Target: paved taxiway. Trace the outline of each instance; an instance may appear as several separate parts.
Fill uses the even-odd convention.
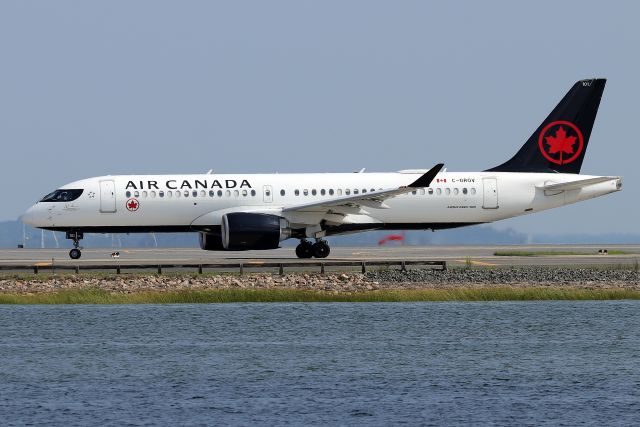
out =
[[[387,247],[332,247],[331,256],[325,260],[444,260],[451,266],[470,264],[480,266],[552,265],[634,265],[640,262],[640,245],[511,245],[507,246],[409,246]],[[107,264],[186,264],[232,262],[256,263],[263,262],[299,262],[303,265],[307,260],[298,260],[295,256],[293,248],[284,248],[268,251],[218,252],[209,252],[194,248],[119,249],[103,248],[84,248],[81,260],[71,260],[68,256],[68,249],[0,249],[0,264],[8,264],[33,265],[37,263],[49,263],[53,260],[58,265]],[[495,251],[555,251],[588,253],[585,255],[517,256],[494,256]],[[624,254],[598,255],[598,249],[624,252]],[[112,259],[111,254],[115,249],[121,253],[119,259]]]

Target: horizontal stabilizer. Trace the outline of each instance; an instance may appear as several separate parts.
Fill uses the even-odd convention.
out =
[[[579,189],[587,186],[619,179],[619,177],[596,177],[564,183],[553,184],[545,185],[542,188],[546,191],[566,191]]]

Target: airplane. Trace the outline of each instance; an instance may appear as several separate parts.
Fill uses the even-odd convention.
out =
[[[514,156],[504,163],[480,172],[448,172],[440,163],[428,170],[405,170],[389,173],[336,173],[272,174],[214,174],[166,175],[125,175],[92,177],[67,184],[45,196],[20,217],[24,223],[42,229],[66,232],[66,238],[74,242],[68,256],[73,259],[81,258],[80,241],[85,233],[197,232],[202,250],[219,251],[265,250],[278,248],[285,239],[300,239],[294,253],[300,258],[326,258],[331,251],[326,236],[374,230],[438,230],[486,223],[554,208],[620,191],[623,182],[619,176],[580,175],[580,171],[606,81],[598,78],[577,81]]]

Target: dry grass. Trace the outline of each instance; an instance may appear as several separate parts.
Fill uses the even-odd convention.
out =
[[[410,302],[433,301],[524,301],[547,300],[607,300],[640,299],[640,291],[617,288],[609,289],[579,289],[563,287],[546,288],[524,288],[497,287],[491,288],[441,289],[407,290],[385,290],[351,293],[336,293],[278,289],[230,289],[208,290],[160,291],[147,291],[127,294],[110,292],[96,288],[81,289],[29,295],[0,294],[0,304],[147,304],[203,303],[272,302]]]

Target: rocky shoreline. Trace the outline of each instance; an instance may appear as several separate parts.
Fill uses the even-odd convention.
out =
[[[476,289],[502,287],[529,288],[614,289],[640,290],[640,272],[630,269],[565,268],[543,267],[519,267],[494,269],[454,269],[446,271],[414,270],[403,272],[396,270],[387,270],[365,273],[344,273],[320,274],[298,273],[282,275],[265,273],[249,274],[241,276],[228,274],[212,275],[118,275],[99,277],[80,275],[39,276],[12,278],[0,278],[0,293],[25,295],[43,293],[54,293],[65,290],[97,288],[113,293],[162,292],[192,290],[238,289],[281,289],[302,290],[334,293],[351,293],[398,289]]]

